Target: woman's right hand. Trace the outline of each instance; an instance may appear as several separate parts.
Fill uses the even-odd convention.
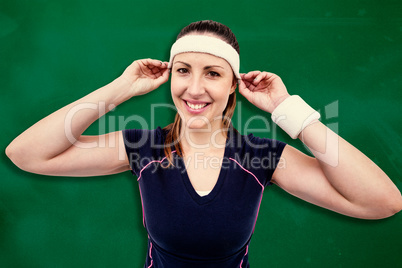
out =
[[[125,80],[130,84],[130,94],[132,97],[135,96],[142,95],[154,90],[164,83],[168,81],[169,75],[168,62],[163,62],[158,60],[148,59],[143,59],[141,60],[135,60],[132,64],[128,66],[121,76]]]

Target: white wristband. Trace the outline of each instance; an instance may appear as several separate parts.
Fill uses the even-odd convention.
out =
[[[271,117],[273,121],[287,133],[291,138],[296,139],[301,132],[310,124],[320,118],[320,114],[307,104],[300,96],[296,95],[292,95],[284,100],[282,103],[281,102],[272,113]]]

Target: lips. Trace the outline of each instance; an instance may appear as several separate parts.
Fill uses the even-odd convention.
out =
[[[185,104],[188,111],[192,113],[200,113],[206,109],[209,105],[211,103],[199,101],[195,101],[183,100]]]
[[[197,110],[202,108],[208,105],[207,103],[201,104],[193,104],[189,102],[186,101],[186,104],[191,108]]]

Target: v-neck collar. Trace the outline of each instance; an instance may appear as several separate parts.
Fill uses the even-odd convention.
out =
[[[180,163],[179,167],[182,179],[185,186],[188,192],[195,202],[200,205],[208,203],[213,200],[220,191],[225,181],[228,168],[229,158],[231,154],[231,150],[232,144],[230,131],[228,131],[228,137],[226,141],[224,154],[220,170],[217,181],[210,193],[208,195],[202,196],[199,195],[194,188],[189,178],[183,158],[176,155],[179,159]]]

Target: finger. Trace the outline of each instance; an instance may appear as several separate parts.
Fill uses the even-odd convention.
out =
[[[144,59],[143,61],[146,66],[158,66],[158,67],[162,65],[160,60],[158,60],[147,58],[149,59]]]
[[[267,77],[267,81],[268,80],[271,82],[276,79],[280,78],[277,74],[269,72],[265,72]]]
[[[246,85],[244,86],[249,87],[251,84],[249,81],[245,80],[240,80]]]
[[[168,68],[168,62],[166,62],[160,61],[160,65],[159,66],[155,66],[155,68],[161,69],[164,70]]]
[[[161,66],[160,67],[161,69],[165,69],[168,68],[168,63],[170,62],[166,62],[160,61]]]
[[[251,79],[247,80],[243,80],[247,86],[248,89],[252,91],[254,91],[255,87],[256,89],[256,84],[254,83],[254,79],[252,76]]]
[[[162,72],[167,69],[169,63],[155,60],[148,60],[146,65],[149,70],[150,70],[152,74],[157,75],[157,74]],[[159,76],[162,74],[158,75]]]
[[[159,67],[149,67],[149,68],[153,74],[155,74],[160,73],[162,69],[160,65]],[[167,68],[162,68],[165,69]]]
[[[169,77],[169,73],[170,74],[168,69],[166,68],[161,74],[158,78],[155,79],[155,85],[158,87],[164,83],[168,81]]]
[[[247,79],[251,79],[249,78],[254,77],[261,73],[262,72],[257,70],[255,71],[251,71],[245,74],[244,77]]]
[[[239,93],[243,95],[246,99],[250,101],[252,97],[252,92],[247,88],[245,83],[241,80],[239,86]]]
[[[256,88],[255,87],[252,83],[253,82],[248,81],[243,79],[244,80],[241,80],[246,88],[252,91]]]
[[[167,68],[167,64],[166,66],[162,61],[158,60],[150,59],[143,59],[145,60],[141,60],[141,63],[149,69],[152,70],[155,68],[160,68],[164,69]]]
[[[247,73],[246,73],[243,78],[246,80],[250,81],[251,80],[252,80],[262,72],[258,71],[252,71]]]
[[[241,81],[246,85],[244,86],[249,87],[251,84],[251,82],[247,80],[245,76],[247,75],[243,73],[241,75],[240,73],[241,79]]]
[[[254,76],[253,83],[253,84],[257,84],[263,79],[264,75],[263,71],[262,73],[258,74],[255,78]]]
[[[268,80],[268,73],[264,72],[262,72],[254,78],[252,82],[253,85],[258,86],[259,83],[263,80]]]

